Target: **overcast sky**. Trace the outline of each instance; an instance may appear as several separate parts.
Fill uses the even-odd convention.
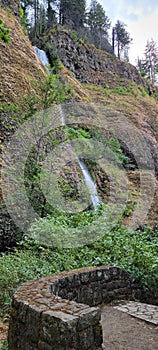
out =
[[[134,64],[137,57],[142,58],[147,40],[153,38],[158,44],[158,0],[97,0],[103,6],[106,13],[111,20],[114,25],[118,19],[122,21],[127,24],[127,30],[130,34],[131,38],[133,38],[133,44],[129,47],[131,47],[129,54],[130,62]],[[90,3],[90,0],[87,1]]]

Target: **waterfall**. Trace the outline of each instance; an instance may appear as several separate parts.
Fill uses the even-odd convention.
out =
[[[36,53],[36,54],[39,58],[40,60],[43,64],[48,72],[49,72],[49,70],[47,66],[49,63],[48,57],[47,56],[45,52],[45,51],[42,50],[35,46],[34,45],[34,49]]]
[[[83,174],[85,181],[87,187],[89,191],[92,203],[94,208],[96,208],[100,202],[100,200],[97,192],[96,185],[93,180],[87,168],[87,167],[83,161],[78,157],[77,159]]]
[[[66,124],[65,120],[65,116],[61,107],[60,105],[59,108],[59,109],[61,117],[62,125],[65,126]]]
[[[77,156],[77,160],[80,167],[83,175],[84,177],[85,183],[89,191],[90,197],[94,208],[96,209],[99,203],[100,203],[100,199],[97,192],[96,185],[93,180],[90,174],[86,165],[83,160],[82,160],[78,157]],[[63,126],[66,125],[65,116],[63,111],[60,105],[59,108],[59,109],[61,117],[62,124]]]

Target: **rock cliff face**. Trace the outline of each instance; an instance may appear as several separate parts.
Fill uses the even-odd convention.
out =
[[[113,55],[109,54],[104,51],[96,49],[93,45],[89,45],[85,44],[82,40],[77,40],[72,37],[70,32],[64,29],[54,29],[49,33],[48,37],[43,38],[40,44],[44,47],[50,57],[50,60],[54,58],[54,55],[58,55],[65,67],[71,70],[80,81],[84,83],[88,83],[100,85],[104,86],[108,85],[111,87],[119,86],[124,84],[126,86],[131,85],[131,81],[143,86],[147,86],[149,93],[152,88],[140,75],[136,68],[132,65],[126,62],[121,61]]]
[[[22,98],[23,95],[26,95],[33,89],[38,91],[38,86],[33,88],[31,84],[32,81],[43,81],[46,75],[46,70],[37,57],[31,44],[27,36],[21,27],[19,22],[14,15],[10,12],[4,9],[0,9],[0,16],[3,21],[5,26],[10,29],[10,35],[11,43],[7,44],[3,42],[0,42],[0,49],[1,53],[0,58],[1,75],[0,88],[0,96],[1,102],[9,102],[18,103],[18,99]]]
[[[14,15],[19,16],[20,6],[20,0],[0,0],[0,6],[2,6],[4,8],[10,8],[14,14]]]

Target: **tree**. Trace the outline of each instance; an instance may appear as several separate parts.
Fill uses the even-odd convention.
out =
[[[33,2],[35,1],[32,0],[21,0],[20,4],[21,2],[21,8],[23,9],[25,17],[29,16],[28,15],[29,7],[32,7],[33,6]]]
[[[84,25],[85,15],[86,4],[86,0],[60,0],[59,9],[59,23],[63,25],[66,24],[73,29],[77,30],[78,28],[83,26]]]
[[[129,33],[125,30],[126,24],[118,20],[116,24],[115,23],[114,32],[114,40],[115,44],[117,47],[117,54],[118,58],[121,58],[122,53],[124,52],[127,59],[128,53],[129,44],[132,42],[133,39],[131,39]]]
[[[38,34],[40,35],[44,34],[47,28],[47,25],[46,12],[45,8],[41,3],[39,11],[38,26]]]
[[[158,47],[156,42],[155,42],[152,38],[150,42],[148,39],[145,49],[145,54],[144,67],[147,74],[147,76],[151,81],[153,83],[157,82],[156,81],[156,75],[158,67]]]
[[[49,29],[51,28],[53,24],[57,22],[56,16],[56,12],[54,8],[52,7],[56,5],[57,1],[58,0],[47,0],[47,28]]]
[[[38,36],[38,27],[39,11],[39,0],[35,0],[33,1],[34,5],[33,3],[34,11],[34,35],[35,39],[38,38],[39,34]]]
[[[108,29],[110,28],[111,24],[111,23],[102,6],[102,5],[97,2],[97,0],[92,0],[91,2],[90,9],[87,15],[87,24],[89,25],[90,29],[91,32],[94,37],[95,45],[97,46],[102,46],[102,41],[104,37],[108,38]]]
[[[31,24],[31,31],[33,27],[33,35],[35,38],[35,39],[37,38],[39,33],[38,32],[38,24],[40,8],[40,3],[42,3],[38,0],[21,0],[21,6],[27,19],[29,15],[28,14],[30,9],[32,9],[33,13],[33,19],[34,25],[32,26]],[[29,23],[27,23],[28,28],[29,27]]]
[[[25,17],[26,17],[28,22],[26,23],[27,25],[28,31],[31,32],[31,39],[36,38],[47,30],[45,29],[49,29],[54,25],[52,24],[57,23],[56,12],[56,8],[58,0],[21,0],[21,8],[23,9]],[[30,12],[32,15],[32,21],[30,21]],[[30,30],[28,29],[31,28]]]
[[[141,58],[141,60],[138,56],[136,63],[137,63],[137,67],[141,75],[150,79],[152,83],[155,83],[157,81],[158,67],[158,47],[156,42],[155,42],[152,38],[150,42],[148,39],[145,49],[144,54],[145,57]]]
[[[136,66],[140,73],[142,77],[145,77],[147,74],[145,60],[144,59],[140,59],[139,56],[136,61]]]

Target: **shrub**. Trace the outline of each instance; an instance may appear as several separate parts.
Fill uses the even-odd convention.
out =
[[[69,30],[69,33],[73,40],[78,41],[79,40],[77,32],[74,30]]]
[[[10,30],[4,27],[3,21],[0,19],[0,41],[2,41],[9,44],[11,41],[9,37]]]
[[[4,341],[2,345],[1,350],[8,350],[8,345],[7,341]]]
[[[35,241],[27,237],[23,240],[17,249],[11,254],[2,254],[0,258],[0,268],[1,272],[0,279],[0,304],[4,313],[8,312],[12,295],[16,288],[21,284],[26,281],[48,275],[56,272],[88,266],[111,265],[120,267],[128,271],[134,276],[139,278],[142,286],[146,286],[154,284],[155,278],[158,274],[158,233],[146,227],[144,232],[140,231],[134,231],[123,226],[118,222],[117,224],[108,223],[101,228],[98,221],[98,228],[103,230],[103,237],[93,243],[77,248],[71,248],[67,249],[61,248],[54,248]],[[99,213],[90,212],[69,218],[64,215],[56,218],[56,223],[61,231],[70,225],[88,228],[90,223],[95,222],[98,218],[102,216],[102,208]],[[45,227],[49,224],[54,225],[52,218],[48,218]],[[40,227],[41,223],[36,223],[36,226]]]

